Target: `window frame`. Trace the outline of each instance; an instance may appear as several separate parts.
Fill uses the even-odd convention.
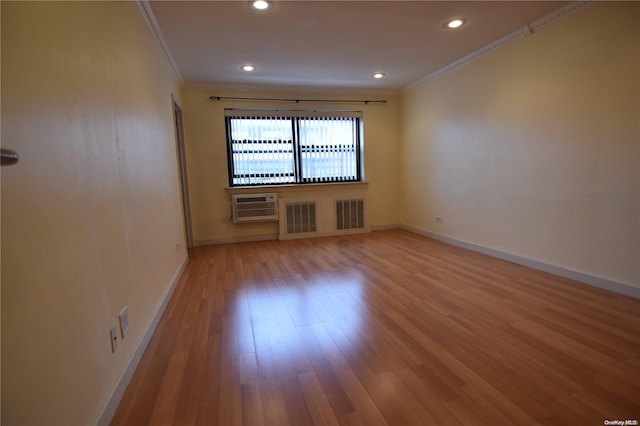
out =
[[[308,110],[249,110],[230,108],[225,110],[225,125],[227,152],[228,180],[230,188],[249,187],[282,186],[282,185],[297,186],[319,184],[333,184],[360,183],[364,182],[364,155],[363,138],[364,128],[362,111],[346,111],[332,110],[328,111]],[[234,173],[234,156],[231,120],[240,118],[255,119],[268,119],[273,118],[290,120],[292,134],[291,147],[293,158],[293,182],[244,183],[234,183],[234,178],[238,178]],[[303,143],[300,136],[300,120],[314,120],[330,118],[331,117],[348,118],[352,121],[354,130],[355,178],[343,178],[323,180],[323,178],[304,178],[303,173]]]

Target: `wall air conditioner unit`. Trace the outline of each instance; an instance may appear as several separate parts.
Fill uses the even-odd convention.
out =
[[[271,221],[278,220],[278,201],[276,193],[268,193],[265,194],[232,195],[233,222],[238,223],[262,221]]]

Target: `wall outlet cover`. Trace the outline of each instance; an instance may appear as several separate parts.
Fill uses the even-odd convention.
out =
[[[122,338],[124,338],[128,332],[129,328],[128,307],[126,305],[121,312],[119,316],[120,328]]]
[[[119,338],[116,327],[112,327],[110,330],[110,338],[112,353],[114,353],[117,351],[119,344]]]

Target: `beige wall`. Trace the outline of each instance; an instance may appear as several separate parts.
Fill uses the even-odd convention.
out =
[[[364,129],[365,171],[366,185],[326,185],[301,189],[272,188],[258,188],[258,192],[278,192],[281,197],[315,197],[338,193],[367,192],[370,226],[377,227],[400,223],[399,173],[400,105],[398,97],[375,94],[337,95],[330,93],[295,93],[265,89],[249,91],[194,88],[182,90],[184,114],[194,239],[197,244],[237,240],[244,238],[271,237],[278,233],[278,223],[240,224],[235,225],[228,221],[231,209],[231,197],[228,191],[228,174],[224,108],[254,108],[363,110]],[[387,99],[388,103],[363,105],[349,104],[324,104],[256,103],[244,101],[212,101],[208,99],[212,96],[323,99]]]
[[[185,258],[170,97],[179,85],[133,3],[2,3],[2,144],[20,152],[20,164],[2,169],[2,421],[7,425],[62,425],[94,423]],[[366,185],[283,190],[289,196],[305,197],[308,190],[328,194],[367,191],[372,227],[403,224],[586,273],[640,286],[640,127],[639,30],[633,19],[640,11],[638,3],[597,4],[400,97],[369,94],[364,97],[389,99],[389,104],[357,106],[364,111]],[[234,225],[224,221],[230,215],[223,108],[266,105],[208,101],[209,95],[291,97],[291,92],[275,90],[232,91],[184,88],[181,103],[184,111],[195,242],[225,241],[277,234],[276,224]],[[116,354],[111,354],[107,333],[123,306],[128,305],[132,329]],[[355,96],[296,92],[295,97],[350,98]],[[343,109],[345,105],[308,104],[308,108]],[[435,224],[436,214],[444,217],[444,224]],[[291,108],[290,103],[268,107]]]
[[[404,223],[410,226],[535,260],[640,287],[640,76],[640,27],[636,21],[640,13],[640,3],[603,2],[592,6],[552,24],[533,36],[515,42],[455,71],[406,93],[403,97],[403,153]],[[434,223],[437,215],[443,216],[443,224]]]
[[[176,79],[133,2],[69,2],[15,3],[2,1],[2,144],[19,152],[19,164],[2,168],[2,421],[3,425],[88,425],[94,423],[185,258],[185,249],[176,250],[176,241],[184,245],[176,160],[171,95],[179,89]],[[111,353],[108,330],[117,324],[117,313],[128,304],[131,328],[116,354]]]

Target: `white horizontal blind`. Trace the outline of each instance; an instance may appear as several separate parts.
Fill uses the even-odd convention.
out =
[[[350,111],[319,112],[315,111],[249,111],[227,110],[226,114],[230,181],[230,186],[297,183],[345,182],[361,180],[360,151],[360,121],[361,113]]]

